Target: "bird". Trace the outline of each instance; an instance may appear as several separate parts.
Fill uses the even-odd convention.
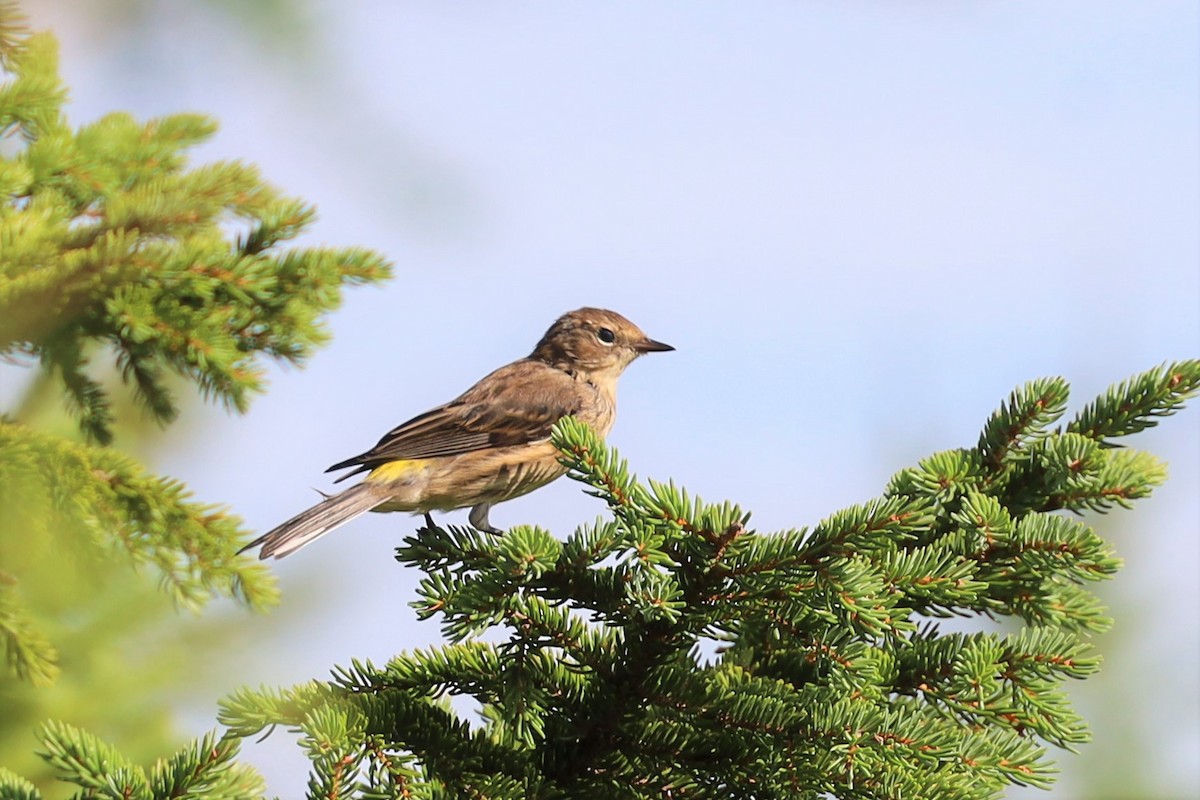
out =
[[[545,332],[530,355],[495,370],[454,399],[414,417],[387,432],[372,449],[332,465],[326,472],[350,471],[336,479],[336,483],[366,472],[362,481],[325,499],[245,545],[239,553],[259,548],[259,559],[283,558],[366,512],[403,512],[423,513],[427,527],[435,527],[430,512],[470,508],[469,523],[483,533],[502,534],[488,519],[492,506],[542,487],[567,472],[550,440],[551,428],[564,416],[573,416],[590,425],[602,438],[608,434],[615,420],[617,379],[634,360],[647,353],[672,351],[676,348],[650,338],[636,325],[615,311],[586,307],[563,314]]]

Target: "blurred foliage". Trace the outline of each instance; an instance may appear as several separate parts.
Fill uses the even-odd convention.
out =
[[[0,132],[5,142],[0,160],[0,358],[27,370],[26,390],[14,409],[0,416],[0,645],[5,657],[0,742],[4,762],[45,785],[50,766],[30,753],[34,725],[50,717],[93,728],[138,759],[162,752],[171,725],[167,694],[196,684],[220,649],[213,627],[178,624],[176,612],[223,596],[259,610],[276,602],[274,580],[259,563],[236,553],[249,532],[225,508],[195,501],[182,483],[149,472],[131,453],[146,453],[196,392],[241,412],[261,388],[265,358],[300,364],[327,338],[321,319],[340,303],[344,285],[378,282],[391,270],[378,254],[354,248],[283,248],[313,220],[313,208],[272,188],[252,166],[232,161],[191,167],[186,153],[216,131],[212,121],[191,113],[140,122],[121,112],[73,129],[61,112],[67,93],[58,76],[56,43],[48,33],[30,34],[14,3],[0,3]]]

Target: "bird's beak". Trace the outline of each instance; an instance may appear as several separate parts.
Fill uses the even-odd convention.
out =
[[[660,352],[675,351],[674,347],[670,345],[647,338],[633,344],[633,348],[639,353]]]

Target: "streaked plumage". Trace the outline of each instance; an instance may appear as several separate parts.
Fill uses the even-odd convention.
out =
[[[615,312],[587,307],[561,316],[540,340],[531,355],[492,372],[454,400],[412,418],[389,432],[372,449],[330,467],[328,471],[352,469],[337,481],[367,472],[362,482],[328,498],[247,545],[248,550],[261,545],[260,558],[284,556],[367,511],[406,511],[424,513],[471,507],[470,523],[481,530],[499,534],[487,519],[491,505],[528,493],[564,474],[549,438],[551,427],[563,416],[574,415],[605,436],[616,418],[616,381],[629,363],[646,352],[673,350],[670,346],[650,339],[635,325]]]

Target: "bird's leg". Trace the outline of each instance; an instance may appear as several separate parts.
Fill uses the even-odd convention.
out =
[[[425,525],[426,529],[433,530],[437,527],[436,526],[430,512],[426,511],[424,514]]]
[[[503,531],[494,527],[490,524],[488,516],[491,508],[491,503],[484,502],[473,506],[469,514],[469,523],[478,530],[494,535],[501,535]]]

